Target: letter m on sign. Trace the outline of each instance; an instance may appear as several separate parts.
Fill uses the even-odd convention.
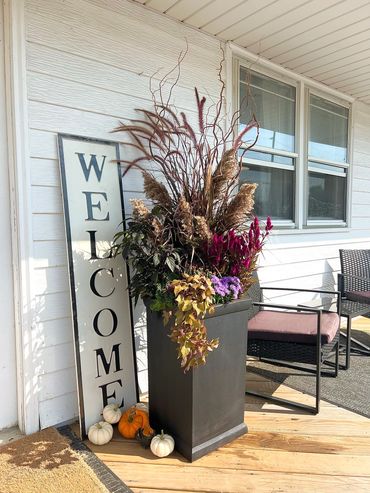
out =
[[[105,155],[101,156],[102,158],[101,164],[98,163],[97,156],[94,154],[90,154],[90,158],[88,166],[86,163],[85,156],[84,153],[76,153],[78,157],[86,182],[88,182],[90,177],[91,170],[93,169],[98,180],[100,183],[105,163],[106,157]]]
[[[104,368],[105,374],[109,375],[111,367],[113,358],[114,356],[115,363],[115,369],[114,373],[123,370],[120,366],[120,361],[119,346],[122,344],[120,343],[113,345],[109,360],[109,362],[106,357],[103,349],[101,348],[95,350],[96,354],[97,378],[101,377],[99,367],[99,357]]]

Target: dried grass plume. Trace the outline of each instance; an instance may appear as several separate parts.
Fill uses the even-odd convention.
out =
[[[133,209],[132,214],[132,215],[135,220],[141,220],[146,218],[150,213],[149,209],[148,209],[143,201],[144,200],[134,199],[129,199]]]
[[[234,180],[236,176],[238,176],[240,168],[237,159],[235,150],[232,148],[224,152],[213,174],[213,198],[215,201],[220,199],[226,191],[230,181]]]
[[[210,242],[212,238],[212,233],[205,217],[203,216],[194,216],[195,230],[196,237],[203,242]]]
[[[181,196],[178,205],[177,209],[175,213],[175,218],[179,226],[181,232],[189,241],[193,236],[193,217],[191,207],[190,205],[183,196]]]
[[[257,187],[257,184],[244,183],[240,188],[238,192],[229,203],[222,217],[222,223],[226,229],[233,229],[237,230],[244,226],[254,207],[254,194]]]
[[[159,205],[166,209],[170,210],[172,205],[172,201],[170,196],[166,188],[163,184],[159,182],[149,173],[145,171],[142,171],[144,182],[144,190],[146,197],[154,202],[154,203]]]

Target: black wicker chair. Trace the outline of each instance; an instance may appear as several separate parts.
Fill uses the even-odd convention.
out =
[[[351,352],[358,353],[365,355],[370,355],[370,347],[364,344],[351,336],[352,324],[352,318],[362,315],[366,315],[370,313],[370,250],[360,249],[341,249],[339,252],[341,268],[341,272],[338,276],[338,288],[341,293],[342,299],[341,316],[347,318],[347,326],[346,333],[341,333],[346,339],[346,358],[345,369],[350,368],[350,358]]]
[[[316,402],[314,407],[250,390],[247,388],[246,393],[274,401],[286,405],[300,408],[315,414],[319,413],[320,401],[320,380],[322,373],[322,366],[332,354],[335,354],[335,364],[329,375],[334,377],[338,375],[339,363],[339,341],[340,311],[341,297],[338,291],[261,287],[257,279],[248,292],[253,302],[253,307],[250,312],[248,327],[248,342],[247,355],[257,357],[271,363],[295,368],[291,363],[301,363],[315,365],[315,369],[298,367],[302,370],[306,370],[310,373],[314,372],[316,377]],[[294,306],[263,302],[263,290],[275,290],[314,293],[325,293],[336,297],[337,312],[330,312],[322,309],[305,306]]]

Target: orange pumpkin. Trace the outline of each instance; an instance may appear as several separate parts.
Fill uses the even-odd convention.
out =
[[[154,431],[150,426],[149,421],[149,417],[147,411],[141,409],[137,409],[136,407],[136,413],[142,416],[143,421],[141,427],[145,436],[151,436],[154,432]]]
[[[133,439],[139,429],[142,429],[144,435],[149,436],[154,432],[149,424],[149,419],[148,414],[146,411],[138,409],[133,406],[122,414],[118,425],[118,429],[121,435],[125,438]]]
[[[155,430],[151,428],[149,424],[143,428],[143,435],[147,437],[151,437],[154,436],[155,432]]]
[[[142,416],[136,412],[137,410],[133,407],[123,413],[118,424],[118,429],[120,434],[125,438],[131,439],[135,438],[136,433],[141,427],[142,429],[143,420]]]

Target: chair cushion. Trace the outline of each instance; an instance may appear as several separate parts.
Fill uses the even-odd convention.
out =
[[[361,303],[370,304],[370,291],[351,291],[346,293],[347,300],[348,299],[352,301],[356,301]]]
[[[248,338],[252,339],[309,344],[316,344],[317,324],[317,315],[313,313],[289,312],[266,310],[262,310],[248,321]],[[334,338],[339,328],[339,317],[337,313],[322,313],[321,326],[321,340],[322,344],[330,343]]]

